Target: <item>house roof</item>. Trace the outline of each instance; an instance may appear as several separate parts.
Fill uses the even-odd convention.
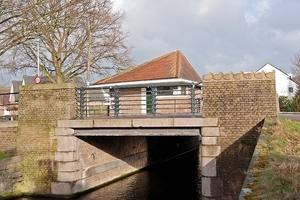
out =
[[[13,91],[10,92],[19,92],[19,86],[22,85],[22,81],[12,81],[12,83]]]
[[[34,82],[35,76],[29,76],[25,75],[23,76],[23,80],[22,84],[27,85],[33,85],[36,83]]]
[[[283,73],[288,76],[290,75],[288,74],[275,66],[269,62],[268,62],[265,64],[256,71],[256,73],[267,65],[269,65]]]
[[[127,69],[121,72],[98,81],[93,85],[116,83],[124,82],[141,81],[153,80],[162,79],[169,79],[180,78],[196,82],[200,82],[202,81],[200,77],[195,70],[188,61],[181,51],[176,50],[147,62]]]
[[[266,66],[266,65],[270,65],[271,66],[275,69],[279,71],[285,75],[289,77],[290,75],[278,68],[269,62],[268,62],[265,64],[256,71],[256,73]],[[295,79],[296,78],[291,78],[290,80],[297,84],[298,84]]]

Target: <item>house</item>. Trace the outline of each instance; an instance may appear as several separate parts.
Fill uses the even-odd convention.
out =
[[[23,76],[22,85],[33,85],[36,83],[34,82],[35,76],[31,76],[25,75]]]
[[[132,114],[150,114],[152,109],[149,103],[153,100],[150,94],[151,86],[156,85],[157,86],[157,95],[156,99],[157,105],[156,109],[162,112],[178,112],[179,108],[183,112],[191,112],[191,110],[185,109],[182,107],[190,102],[190,92],[187,86],[188,84],[195,83],[197,89],[200,90],[200,83],[202,80],[195,70],[188,61],[181,51],[177,50],[144,63],[127,69],[116,74],[95,82],[91,87],[111,88],[115,86],[121,87],[120,92],[120,102],[131,102],[131,104],[125,106],[124,103],[120,109],[121,113]],[[111,93],[112,89],[104,91],[104,96],[112,96]],[[200,99],[200,93],[198,93],[198,99]]]
[[[296,93],[298,88],[298,84],[292,79],[292,74],[288,74],[284,72],[270,63],[269,62],[267,63],[255,72],[258,73],[263,71],[266,72],[270,72],[275,71],[275,77],[276,91],[279,97],[280,96],[285,96],[291,99],[295,96],[295,92]]]
[[[12,81],[11,87],[10,89],[10,93],[11,93],[9,98],[9,102],[12,103],[17,103],[19,100],[19,94],[18,96],[19,90],[19,86],[22,85],[22,81]]]
[[[8,112],[7,107],[9,104],[9,93],[10,89],[8,88],[0,88],[0,116],[4,116],[9,115],[9,110]]]
[[[10,93],[9,98],[9,106],[7,107],[7,111],[9,111],[8,115],[12,116],[16,116],[18,115],[18,111],[19,93],[19,87],[22,85],[32,85],[36,83],[34,82],[35,76],[30,76],[24,75],[22,80],[20,81],[13,80],[11,86],[9,93]]]

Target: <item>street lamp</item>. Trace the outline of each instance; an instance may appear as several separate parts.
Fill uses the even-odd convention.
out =
[[[34,80],[34,81],[36,84],[40,84],[41,83],[40,70],[40,62],[39,53],[40,55],[39,50],[39,39],[37,39],[37,75]]]

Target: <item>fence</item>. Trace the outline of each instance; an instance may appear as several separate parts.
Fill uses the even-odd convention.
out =
[[[164,115],[183,115],[194,116],[201,113],[202,95],[202,89],[200,84],[190,84],[164,85],[139,86],[131,87],[126,86],[102,87],[102,88],[94,86],[86,88],[77,88],[77,114],[78,118],[83,119],[93,117],[114,117],[116,118],[136,115],[141,116],[149,116],[156,117]]]
[[[18,118],[18,97],[19,93],[17,92],[13,92],[15,93],[0,93],[0,121],[15,120]]]

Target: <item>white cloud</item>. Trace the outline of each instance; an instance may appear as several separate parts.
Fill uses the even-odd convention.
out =
[[[260,19],[261,18],[266,16],[269,14],[271,7],[269,2],[273,0],[255,0],[249,2],[248,9],[247,8],[244,15],[245,19],[245,22],[248,23],[255,23],[259,21]]]
[[[124,10],[127,16],[124,26],[132,34],[128,39],[128,44],[135,47],[132,55],[138,64],[149,60],[161,55],[177,49],[181,50],[200,75],[207,73],[210,71],[217,72],[221,71],[225,72],[232,71],[255,71],[267,62],[271,62],[276,66],[289,73],[290,59],[299,49],[300,28],[296,22],[300,17],[298,9],[300,6],[300,0],[238,0],[163,0],[159,1],[143,0],[115,0],[116,4],[115,7]]]

